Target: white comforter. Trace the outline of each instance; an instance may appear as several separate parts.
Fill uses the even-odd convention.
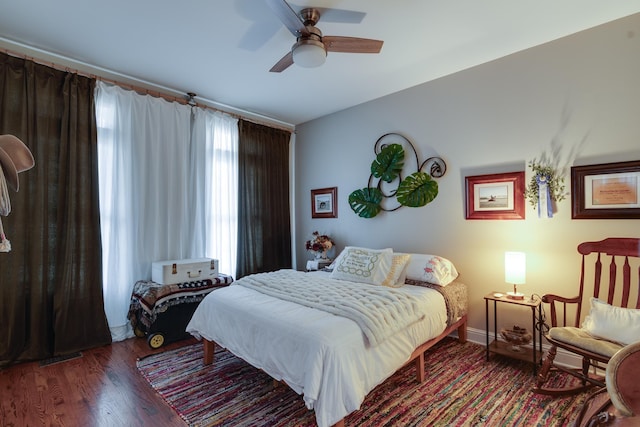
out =
[[[361,329],[355,321],[320,310],[277,298],[237,285],[232,285],[212,292],[200,303],[186,329],[192,335],[214,341],[254,366],[264,371],[277,380],[283,380],[296,392],[303,395],[306,406],[314,410],[319,427],[330,426],[359,408],[366,395],[403,365],[417,346],[441,333],[446,328],[446,308],[443,296],[433,289],[406,285],[398,290],[416,297],[426,316],[374,347],[369,346]],[[305,273],[310,277],[327,273]],[[361,283],[357,286],[372,286]]]
[[[376,346],[400,330],[423,318],[425,314],[420,309],[417,298],[406,293],[380,286],[364,286],[360,283],[338,280],[291,270],[281,270],[273,272],[256,274],[244,277],[235,283],[271,296],[328,312],[355,321],[360,327],[367,338],[369,345]]]

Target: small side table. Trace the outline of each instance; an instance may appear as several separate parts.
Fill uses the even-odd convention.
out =
[[[308,260],[306,264],[306,270],[307,272],[321,270],[331,264],[333,260],[326,258],[328,259],[320,259]]]
[[[532,300],[527,298],[520,300],[507,298],[506,294],[498,297],[496,292],[485,295],[486,333],[486,359],[489,360],[491,353],[499,354],[516,359],[532,362],[534,377],[537,373],[537,369],[542,359],[542,333],[541,329],[536,329],[536,308],[538,311],[538,318],[542,318],[542,309],[541,300],[537,297]],[[531,308],[531,332],[533,336],[531,348],[527,347],[522,347],[522,351],[518,352],[511,350],[511,345],[507,342],[498,340],[497,315],[497,303],[506,303]],[[494,339],[490,344],[489,309],[489,301],[493,301],[493,331]]]

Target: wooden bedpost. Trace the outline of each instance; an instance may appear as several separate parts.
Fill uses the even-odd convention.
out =
[[[213,363],[214,359],[215,346],[216,346],[215,342],[207,340],[208,339],[203,339],[204,353],[204,363],[205,365],[209,365]]]
[[[467,329],[466,318],[465,321],[459,326],[457,330],[458,332],[458,339],[460,343],[466,343],[467,341]]]
[[[425,363],[424,352],[422,352],[416,357],[415,364],[417,372],[417,379],[419,383],[420,383],[424,382],[426,378],[425,367]]]

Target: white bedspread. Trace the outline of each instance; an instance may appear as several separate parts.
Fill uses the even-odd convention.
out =
[[[360,326],[370,345],[375,346],[402,329],[423,318],[425,314],[421,311],[416,297],[387,287],[377,286],[368,286],[358,283],[333,279],[294,270],[281,270],[276,272],[256,274],[244,277],[234,283],[281,299],[298,303],[310,307],[315,308],[353,320]]]
[[[359,326],[352,320],[320,310],[270,296],[242,286],[232,285],[212,292],[200,303],[186,329],[192,335],[214,341],[257,368],[261,369],[277,380],[283,380],[296,392],[303,395],[306,406],[314,410],[319,427],[330,426],[359,408],[366,395],[403,365],[417,346],[441,333],[446,328],[446,309],[444,298],[437,290],[407,285],[397,290],[415,297],[425,317],[390,337],[375,347],[369,347]],[[302,275],[311,279],[318,274],[328,277],[327,273],[317,272]],[[373,286],[361,283],[357,286]]]

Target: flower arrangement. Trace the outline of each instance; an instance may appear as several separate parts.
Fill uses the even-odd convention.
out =
[[[533,174],[529,184],[525,190],[524,197],[528,199],[533,208],[535,209],[538,203],[538,186],[537,177],[544,177],[547,183],[551,200],[558,202],[565,199],[565,192],[564,177],[558,175],[555,169],[551,166],[544,166],[532,160],[529,164]]]
[[[306,241],[306,250],[313,252],[318,256],[322,256],[322,258],[326,258],[326,252],[332,248],[334,244],[332,238],[327,235],[323,234],[321,235],[318,231],[314,231],[311,239]]]

